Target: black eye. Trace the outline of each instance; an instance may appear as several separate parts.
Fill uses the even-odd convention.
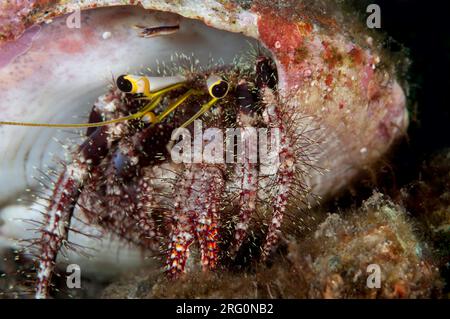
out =
[[[125,79],[125,76],[127,75],[122,75],[118,77],[116,83],[117,81],[117,87],[123,92],[128,93],[132,91],[132,84],[129,80]]]
[[[212,89],[211,90],[211,94],[216,98],[222,98],[227,94],[229,86],[227,82],[225,81],[221,81],[217,84],[213,85]]]
[[[251,90],[248,84],[245,80],[240,80],[240,81],[236,87],[235,92],[238,104],[240,108],[240,112],[242,112],[245,114],[252,115],[259,111],[258,104],[255,99],[254,95]]]
[[[256,84],[258,88],[262,88],[266,86],[272,89],[276,88],[277,82],[277,73],[276,68],[272,60],[266,57],[261,57],[257,59],[256,66]]]

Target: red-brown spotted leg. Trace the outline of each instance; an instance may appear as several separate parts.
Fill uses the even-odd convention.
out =
[[[135,212],[132,214],[134,219],[137,221],[137,225],[142,232],[143,236],[142,240],[149,241],[152,247],[151,248],[155,250],[158,249],[159,242],[158,239],[161,235],[158,230],[156,223],[152,215],[153,208],[155,205],[154,190],[149,183],[147,179],[143,178],[138,182],[137,195],[137,203]]]
[[[35,298],[44,298],[48,297],[52,274],[55,266],[57,255],[61,247],[67,239],[74,208],[78,200],[84,184],[89,177],[89,172],[92,167],[96,166],[107,153],[111,142],[117,137],[109,131],[109,127],[90,128],[87,131],[87,140],[79,147],[78,156],[71,164],[67,165],[65,169],[61,174],[56,183],[47,212],[41,232],[41,237],[38,242],[40,246],[38,258],[36,291]],[[102,114],[105,116],[112,116],[115,107],[110,110],[104,106],[108,105],[115,106],[118,99],[113,91],[98,100],[91,112],[89,122],[96,122],[102,119]]]
[[[222,170],[216,166],[211,166],[200,164],[192,164],[187,167],[183,177],[175,187],[176,197],[169,248],[169,255],[167,260],[166,269],[167,274],[172,278],[176,277],[185,272],[185,268],[189,255],[189,248],[195,238],[198,240],[202,257],[201,258],[202,267],[204,270],[216,268],[218,258],[218,221],[220,202],[224,186],[224,179]]]
[[[76,164],[72,164],[66,169],[57,182],[57,185],[62,185],[62,187],[57,187],[54,192],[52,197],[53,199],[46,215],[45,226],[42,230],[42,235],[40,240],[41,248],[41,253],[37,275],[36,298],[44,298],[48,297],[51,275],[53,271],[58,251],[65,240],[67,241],[68,231],[74,207],[78,198],[80,191],[79,187],[86,173],[86,169],[82,165]]]
[[[203,165],[203,167],[198,171],[203,171],[203,173],[199,180],[200,190],[199,197],[202,201],[200,205],[201,209],[198,213],[198,218],[196,226],[196,231],[201,253],[201,262],[203,270],[214,269],[217,265],[219,256],[218,245],[218,231],[219,213],[221,198],[224,186],[224,178],[220,167]]]
[[[291,139],[286,134],[288,128],[286,127],[282,117],[281,112],[277,107],[277,104],[272,90],[268,88],[264,90],[263,100],[267,107],[264,116],[269,127],[279,129],[280,139],[280,143],[278,151],[279,159],[279,163],[274,182],[275,192],[272,202],[272,218],[266,236],[265,243],[262,249],[262,261],[267,258],[278,240],[281,225],[294,178],[295,172],[295,154]]]
[[[197,217],[195,210],[192,209],[198,201],[198,193],[193,189],[195,181],[193,172],[188,168],[179,181],[175,186],[174,192],[175,196],[175,200],[172,218],[167,260],[166,263],[166,275],[170,278],[177,278],[185,272],[185,268],[189,255],[189,248],[194,239],[195,231],[195,225]]]
[[[189,248],[194,239],[193,232],[193,223],[192,219],[195,212],[190,211],[185,214],[174,217],[173,231],[171,233],[171,241],[169,245],[169,255],[166,266],[166,274],[171,278],[177,278],[185,272],[186,263],[189,257]]]
[[[235,235],[234,242],[230,254],[233,259],[247,237],[247,231],[249,226],[250,220],[254,213],[256,208],[258,180],[259,173],[256,165],[248,162],[246,162],[241,165],[236,165],[236,175],[240,177],[239,205],[238,222],[235,227]]]
[[[242,162],[235,165],[235,174],[239,179],[239,184],[238,188],[239,194],[239,206],[238,221],[235,227],[235,235],[234,242],[231,248],[230,255],[234,259],[238,251],[246,238],[250,220],[256,209],[259,171],[256,162],[257,158],[251,158],[251,154],[257,154],[257,141],[252,141],[252,137],[257,133],[249,127],[255,126],[257,119],[257,106],[253,95],[246,81],[241,79],[236,88],[236,96],[240,109],[237,118],[238,126],[241,130],[242,147],[240,157]]]
[[[84,182],[88,176],[89,170],[89,166],[95,164],[107,151],[106,132],[105,128],[98,128],[81,147],[80,153],[81,159],[75,161],[67,166],[57,181],[51,199],[45,219],[41,237],[39,242],[40,246],[40,253],[37,274],[36,298],[44,298],[48,297],[51,277],[55,264],[58,252],[67,239],[72,215]]]

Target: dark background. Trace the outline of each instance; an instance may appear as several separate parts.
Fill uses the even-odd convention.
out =
[[[402,198],[402,190],[406,190],[408,195],[402,203],[409,213],[416,218],[416,226],[422,229],[422,235],[434,248],[434,255],[439,256],[440,270],[444,284],[443,293],[448,295],[450,291],[450,237],[448,233],[434,233],[429,226],[432,219],[437,217],[436,212],[449,206],[443,196],[449,192],[450,158],[444,156],[450,151],[450,1],[388,0],[354,0],[352,4],[358,12],[363,12],[362,19],[367,18],[366,7],[373,2],[380,6],[382,22],[381,30],[396,41],[386,41],[387,50],[406,52],[411,62],[407,77],[410,88],[408,103],[410,122],[407,137],[395,148],[386,160],[387,165],[378,171],[378,180],[374,183],[368,183],[358,189],[357,194],[347,194],[335,202],[334,205],[343,206],[359,204],[371,195],[374,187],[394,199]],[[435,158],[439,158],[439,162],[429,165]]]
[[[368,1],[354,1],[358,9],[364,12],[368,4],[375,3],[380,6],[382,20],[381,31],[385,32],[409,50],[409,56],[412,62],[408,75],[411,88],[411,94],[409,102],[410,116],[411,121],[408,133],[408,139],[400,145],[393,158],[393,166],[399,186],[417,177],[421,164],[432,155],[446,147],[450,147],[450,6],[450,2],[431,0],[427,1],[411,0],[388,0]],[[391,51],[402,50],[401,46],[394,43],[390,47]]]

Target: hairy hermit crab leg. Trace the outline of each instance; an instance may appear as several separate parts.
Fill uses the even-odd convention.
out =
[[[166,264],[166,274],[170,277],[175,278],[185,272],[185,266],[189,256],[189,248],[195,239],[199,242],[201,254],[201,262],[203,270],[214,269],[218,261],[218,226],[220,201],[224,185],[224,177],[222,171],[219,167],[210,167],[200,164],[193,164],[180,179],[179,186],[173,211],[171,235]],[[229,83],[215,75],[210,75],[206,81],[211,100],[203,105],[198,112],[180,127],[186,127],[207,111],[219,100],[223,98],[229,93]],[[188,90],[186,98],[192,94]],[[168,112],[172,112],[169,107]]]
[[[241,129],[242,134],[241,139],[245,142],[240,154],[242,163],[237,163],[235,167],[235,173],[239,180],[238,190],[239,192],[239,207],[238,222],[235,226],[234,242],[231,248],[230,257],[235,258],[238,251],[246,238],[250,220],[256,210],[259,172],[256,158],[252,159],[250,154],[257,154],[256,150],[250,148],[257,148],[257,143],[249,140],[252,133],[251,129],[255,126],[257,119],[257,115],[258,108],[257,103],[246,80],[241,80],[236,87],[236,97],[239,107],[239,111],[237,117],[237,121],[238,125]]]
[[[109,134],[109,127],[103,126],[87,132],[88,136],[87,140],[80,146],[79,151],[80,157],[67,165],[56,182],[54,190],[49,203],[41,231],[41,237],[36,241],[39,246],[37,274],[36,298],[44,298],[48,297],[52,273],[54,269],[58,252],[67,242],[71,220],[75,206],[86,181],[89,177],[89,173],[92,168],[100,163],[101,159],[108,153],[109,146],[111,142],[120,137]],[[99,117],[95,106],[91,113],[90,119]]]
[[[278,151],[279,157],[279,163],[274,182],[275,192],[272,202],[272,216],[266,236],[264,245],[262,248],[262,260],[265,260],[270,254],[273,248],[276,244],[279,236],[279,232],[287,205],[289,196],[292,190],[295,176],[295,153],[291,138],[287,133],[288,129],[282,115],[282,110],[280,110],[274,102],[275,99],[272,91],[267,87],[264,91],[264,102],[267,103],[267,124],[271,127],[275,127],[279,129],[280,135],[280,147]]]
[[[224,186],[224,179],[223,172],[218,166],[209,166],[202,164],[193,164],[185,172],[178,182],[172,219],[172,227],[170,235],[170,243],[168,249],[168,257],[166,263],[166,274],[171,278],[176,278],[185,272],[186,263],[189,257],[189,249],[194,240],[198,241],[201,253],[201,262],[203,270],[214,269],[218,261],[218,229],[220,202]]]
[[[291,137],[288,133],[289,129],[286,117],[286,110],[281,110],[276,102],[274,91],[276,84],[276,75],[270,64],[270,62],[267,58],[261,57],[256,64],[256,72],[257,76],[256,83],[260,92],[260,97],[265,105],[264,115],[264,120],[268,126],[279,130],[280,134],[280,143],[278,151],[279,163],[275,176],[274,187],[274,194],[271,202],[272,210],[272,215],[268,230],[266,234],[265,242],[262,248],[261,260],[265,261],[278,241],[281,225],[287,206],[289,196],[292,194],[295,175],[295,167],[294,163],[296,162],[295,148]]]

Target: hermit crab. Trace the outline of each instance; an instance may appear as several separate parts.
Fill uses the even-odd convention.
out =
[[[82,11],[81,29],[59,31],[66,21],[58,18],[37,29],[28,29],[19,40],[33,39],[31,48],[9,49],[12,54],[2,56],[3,66],[0,70],[0,84],[4,90],[0,93],[2,152],[0,179],[5,182],[9,176],[22,176],[0,191],[4,203],[27,187],[42,208],[37,219],[37,234],[28,240],[28,249],[36,251],[37,269],[36,298],[48,297],[58,253],[64,248],[74,252],[79,245],[71,237],[75,232],[90,236],[90,231],[80,231],[75,225],[79,220],[85,227],[98,229],[97,238],[111,235],[129,246],[157,254],[168,277],[175,279],[198,263],[204,271],[217,269],[236,259],[245,245],[256,246],[248,257],[263,263],[276,247],[284,225],[302,229],[300,215],[319,199],[334,194],[347,184],[365,167],[372,165],[403,132],[407,124],[404,93],[395,77],[395,71],[369,35],[356,37],[337,23],[341,16],[329,16],[322,8],[308,7],[301,1],[286,1],[286,7],[258,1],[249,6],[230,1],[185,2],[139,1],[145,9],[123,7]],[[46,10],[36,8],[26,21],[40,22],[79,8],[88,8],[90,3],[65,2]],[[106,93],[104,82],[85,100],[87,83],[97,76],[100,69],[110,65],[117,66],[112,84]],[[65,133],[65,152],[46,149],[48,141],[55,132]],[[7,222],[1,229],[0,236],[25,239]],[[68,130],[84,129],[79,142],[69,145]],[[34,219],[16,207],[6,207],[3,213]],[[30,176],[37,172],[44,188],[40,193]],[[91,111],[80,113],[81,100],[95,104]],[[54,153],[65,154],[59,167],[54,165]],[[15,38],[13,22],[4,38]],[[74,124],[70,114],[89,118]],[[150,22],[159,22],[158,28],[146,27]],[[115,5],[114,1],[103,1],[102,6]],[[127,40],[126,51],[120,44]],[[141,38],[132,26],[141,30]],[[68,113],[61,117],[61,107]],[[34,89],[25,95],[24,88]]]

